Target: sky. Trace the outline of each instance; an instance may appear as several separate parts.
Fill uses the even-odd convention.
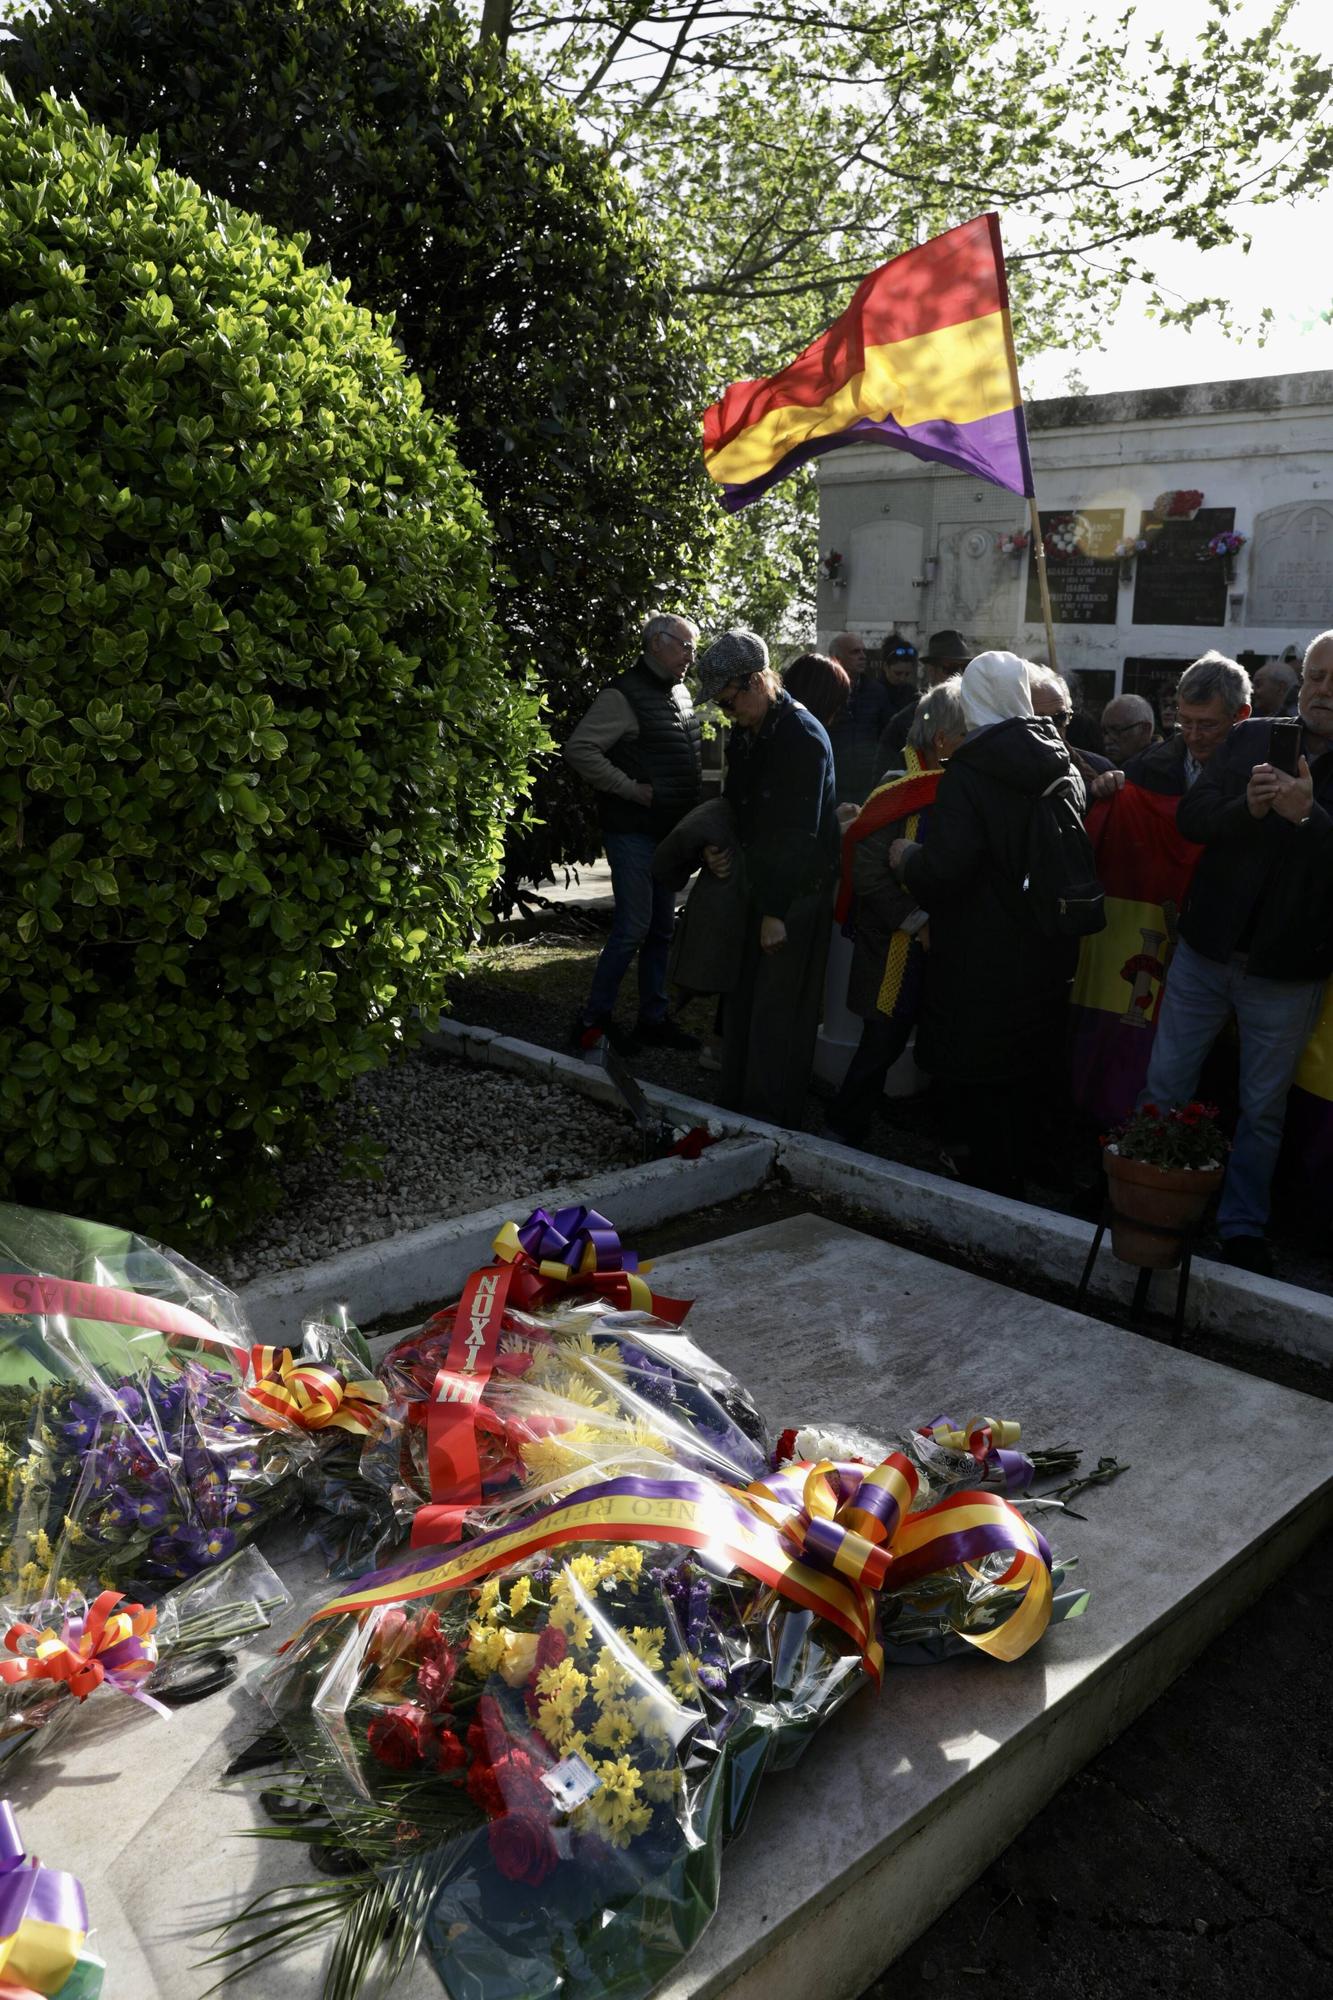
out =
[[[1262,347],[1253,335],[1233,340],[1205,320],[1188,329],[1161,328],[1143,316],[1141,294],[1106,328],[1102,352],[1044,354],[1027,361],[1022,372],[1025,393],[1030,400],[1064,393],[1073,367],[1091,393],[1333,368],[1333,327],[1318,316],[1333,309],[1333,190],[1295,208],[1278,204],[1249,211],[1253,245],[1248,257],[1235,247],[1205,253],[1165,240],[1153,249],[1152,266],[1165,284],[1188,296],[1218,295],[1235,301],[1241,319],[1251,301],[1255,318],[1264,303],[1272,307],[1276,322]],[[1328,47],[1328,0],[1298,0],[1285,37],[1316,53]],[[1046,14],[1110,21],[1123,10],[1123,0],[1046,0]],[[1166,13],[1174,48],[1207,10],[1206,0],[1170,0]],[[1252,0],[1235,14],[1240,25],[1256,27],[1271,13],[1262,0]],[[1163,18],[1156,8],[1143,8],[1152,17]]]

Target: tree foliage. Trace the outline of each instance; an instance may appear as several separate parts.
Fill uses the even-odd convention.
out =
[[[1099,11],[1077,26],[1037,0],[687,0],[648,7],[612,0],[574,8],[559,0],[514,0],[507,37],[632,175],[707,326],[714,382],[772,369],[820,330],[863,274],[896,253],[988,208],[1002,214],[1022,347],[1087,347],[1130,287],[1143,285],[1148,314],[1184,323],[1227,302],[1170,296],[1153,274],[1154,240],[1163,233],[1204,248],[1244,239],[1252,205],[1296,197],[1324,186],[1333,161],[1327,64],[1283,42],[1290,0],[1261,7],[1262,25],[1246,33],[1228,0],[1216,0],[1193,44],[1173,47],[1171,12],[1106,19]]]
[[[46,87],[76,93],[93,115],[125,134],[157,133],[164,160],[285,231],[309,233],[309,255],[349,280],[354,299],[394,316],[396,338],[421,376],[428,400],[456,420],[458,455],[475,477],[496,528],[496,602],[517,670],[538,668],[557,739],[633,649],[634,627],[652,609],[688,607],[705,572],[716,511],[699,468],[697,419],[704,397],[698,351],[651,235],[623,179],[530,76],[473,47],[473,31],[448,8],[379,0],[55,0],[8,23],[17,39],[0,50],[0,63],[24,97]],[[539,778],[535,805],[546,826],[522,828],[509,845],[512,874],[540,873],[556,858],[591,858],[600,845],[589,798],[555,764]]]
[[[26,111],[0,89],[0,589],[0,863],[5,924],[0,973],[0,1191],[50,1206],[132,1216],[145,1229],[220,1220],[242,1211],[270,1150],[308,1128],[308,1107],[384,1057],[413,1008],[436,1009],[499,867],[503,815],[539,735],[536,700],[498,658],[492,635],[487,517],[388,335],[285,241],[51,98]]]

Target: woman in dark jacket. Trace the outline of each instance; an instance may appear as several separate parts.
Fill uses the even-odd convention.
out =
[[[701,699],[714,700],[733,720],[724,793],[733,813],[746,868],[747,912],[739,977],[724,1003],[721,1102],[777,1124],[799,1125],[803,1117],[820,1012],[831,915],[831,890],[839,849],[831,747],[822,724],[782,689],[768,665],[766,646],[755,634],[738,631],[726,633],[705,652],[698,669]],[[709,867],[725,875],[731,859],[709,854]]]
[[[1042,1104],[1055,1090],[1054,1071],[1063,1061],[1065,1008],[1077,950],[1069,941],[1046,937],[1032,918],[1023,892],[1033,805],[1053,783],[1071,774],[1070,754],[1051,723],[1034,718],[1026,663],[1008,652],[978,655],[962,676],[961,695],[970,732],[949,761],[934,806],[926,846],[896,841],[890,858],[895,871],[929,914],[930,944],[916,1058],[954,1093],[971,1152],[971,1179],[993,1192],[1021,1197],[1024,1141]]]
[[[904,747],[905,775],[887,779],[872,791],[860,814],[842,836],[842,886],[835,912],[838,921],[853,923],[853,952],[846,997],[847,1010],[862,1019],[862,1037],[825,1118],[825,1131],[846,1143],[860,1147],[868,1136],[876,1110],[881,1106],[887,1073],[907,1047],[919,1010],[925,959],[924,912],[895,876],[888,860],[895,842],[904,837],[920,843],[927,840],[930,815],[946,763],[967,733],[957,677],[932,687],[918,702]]]

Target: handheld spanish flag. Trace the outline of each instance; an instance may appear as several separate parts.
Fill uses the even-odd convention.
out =
[[[857,442],[875,442],[959,469],[1029,498],[1034,490],[1012,335],[998,217],[988,213],[891,260],[862,281],[845,313],[789,366],[764,381],[734,383],[704,417],[704,463],[729,511],[737,511],[801,465],[822,453]]]

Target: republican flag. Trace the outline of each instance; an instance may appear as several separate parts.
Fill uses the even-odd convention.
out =
[[[1151,1050],[1177,934],[1177,925],[1202,848],[1182,837],[1175,824],[1178,800],[1127,782],[1116,796],[1094,807],[1087,823],[1105,893],[1106,929],[1082,942],[1070,1009],[1072,1088],[1075,1103],[1104,1129],[1127,1119],[1146,1084]],[[1333,1190],[1333,980],[1329,980],[1319,1020],[1307,1044],[1286,1106],[1285,1159],[1309,1190]]]
[[[786,368],[766,380],[733,384],[703,418],[705,466],[729,511],[737,511],[811,458],[845,445],[874,441],[955,468],[1025,496],[1034,491],[1012,333],[998,217],[988,213],[893,259],[864,279],[840,319]]]
[[[1175,824],[1179,800],[1127,782],[1115,796],[1094,806],[1087,822],[1099,879],[1105,892],[1106,928],[1082,941],[1071,1006],[1073,1095],[1075,1103],[1104,1128],[1128,1118],[1146,1082],[1149,1058],[1180,913],[1202,848],[1182,837]]]

